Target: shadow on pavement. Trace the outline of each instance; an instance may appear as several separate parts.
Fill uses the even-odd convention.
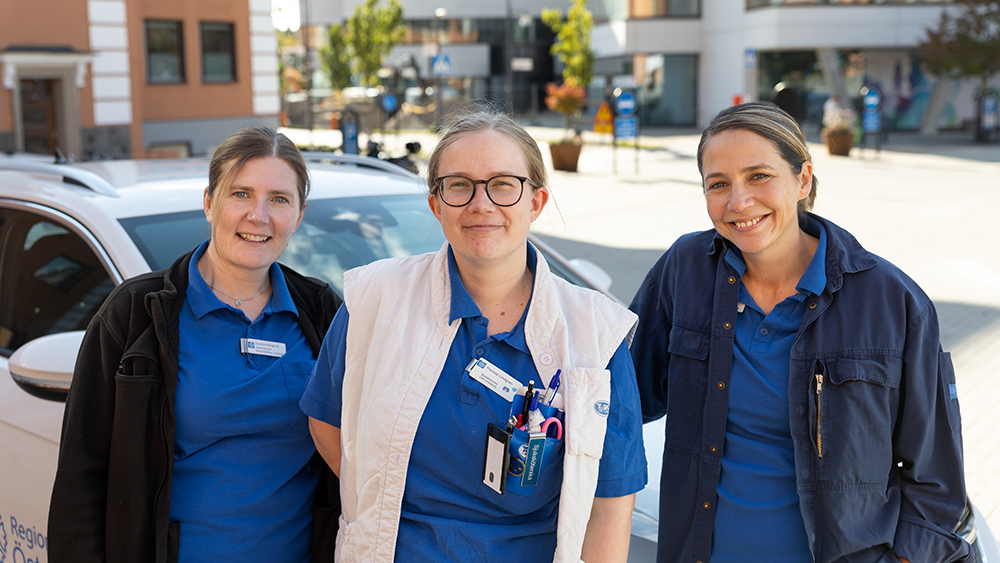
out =
[[[987,306],[945,301],[935,301],[935,306],[938,312],[942,344],[945,350],[949,351],[959,345],[966,339],[984,331],[994,329],[1000,322],[1000,309]]]

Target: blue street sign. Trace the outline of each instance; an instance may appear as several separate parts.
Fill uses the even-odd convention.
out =
[[[863,100],[862,98],[863,106],[866,110],[876,110],[880,108],[882,102],[881,98],[881,94],[878,88],[874,86],[870,86],[862,89]]]
[[[982,122],[982,129],[986,131],[992,131],[1000,128],[1000,111],[998,111],[998,101],[996,96],[988,95],[983,97]]]
[[[342,149],[344,154],[359,154],[358,131],[358,125],[355,123],[348,123],[343,125],[342,131],[343,135],[343,142]]]
[[[633,116],[631,117],[615,117],[614,136],[616,138],[632,138],[637,137],[638,131],[638,118]]]
[[[448,77],[451,73],[451,65],[449,56],[445,54],[441,54],[434,56],[432,63],[432,73],[434,77]]]
[[[398,107],[398,99],[393,93],[387,93],[383,95],[381,102],[382,109],[387,113],[392,113],[396,111]]]
[[[615,100],[615,108],[618,115],[623,116],[629,116],[633,115],[637,112],[638,108],[637,100],[633,92],[626,90],[619,92]]]
[[[876,133],[880,132],[882,127],[881,123],[882,119],[881,111],[869,109],[866,109],[862,115],[863,133]]]
[[[744,52],[744,65],[746,69],[752,69],[756,68],[757,60],[758,53],[756,49],[752,48],[746,48]]]

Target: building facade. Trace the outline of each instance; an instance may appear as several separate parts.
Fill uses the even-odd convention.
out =
[[[959,127],[976,118],[972,81],[938,80],[922,71],[916,49],[927,28],[935,27],[948,3],[898,0],[592,0],[591,10],[604,17],[592,33],[598,73],[612,83],[633,85],[638,91],[644,124],[705,126],[717,112],[739,100],[767,100],[787,103],[803,122],[818,126],[823,100],[837,92],[843,100],[857,100],[861,86],[877,85],[883,93],[883,107],[890,129],[918,129],[929,119],[937,126]]]
[[[261,123],[276,127],[279,104],[277,45],[271,18],[271,0],[176,0],[168,3],[151,0],[44,0],[40,3],[0,1],[0,149],[51,154],[57,149],[67,157],[80,160],[156,156],[180,156],[210,153],[225,137],[238,128]]]
[[[544,108],[544,85],[560,76],[549,50],[554,40],[554,33],[539,20],[542,8],[568,9],[570,0],[550,0],[542,4],[529,0],[402,0],[407,31],[404,43],[396,47],[384,63],[397,66],[401,61],[411,61],[416,68],[422,85],[436,85],[440,81],[445,97],[454,96],[469,99],[491,98],[508,101],[516,114],[529,115]],[[325,26],[344,23],[364,0],[308,0],[308,9],[303,15],[313,26]],[[436,54],[448,62],[434,71],[432,63]]]

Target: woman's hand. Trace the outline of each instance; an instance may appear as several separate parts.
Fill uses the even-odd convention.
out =
[[[584,540],[581,558],[585,563],[623,563],[627,560],[630,539],[631,515],[635,502],[635,494],[622,497],[606,498],[595,497]]]
[[[314,442],[318,451],[336,476],[340,478],[341,446],[341,429],[316,419],[309,417],[309,428]]]

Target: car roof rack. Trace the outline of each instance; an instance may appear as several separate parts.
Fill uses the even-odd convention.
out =
[[[408,178],[418,178],[420,177],[407,170],[395,164],[377,158],[350,154],[341,154],[329,152],[315,151],[302,151],[302,155],[306,162],[312,163],[331,164],[351,164],[359,166],[371,168],[404,176]]]
[[[61,177],[63,182],[83,187],[102,195],[113,197],[120,197],[119,193],[106,179],[91,171],[64,165],[33,162],[18,160],[12,160],[0,159],[0,170],[10,170]]]

